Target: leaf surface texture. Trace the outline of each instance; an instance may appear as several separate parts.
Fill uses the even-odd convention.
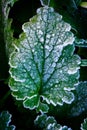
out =
[[[63,105],[63,102],[70,104],[74,100],[74,96],[71,90],[74,90],[74,85],[78,82],[79,74],[80,63],[80,59],[78,55],[73,54],[75,49],[73,44],[74,38],[73,34],[70,32],[71,26],[67,23],[66,23],[62,20],[62,16],[57,13],[55,13],[53,8],[49,7],[45,7],[39,8],[37,11],[37,15],[30,19],[30,21],[26,23],[22,26],[23,32],[20,36],[19,38],[14,44],[15,51],[11,54],[9,61],[10,69],[10,75],[11,77],[9,81],[9,85],[12,91],[12,95],[18,100],[23,100],[23,103],[24,107],[32,109],[37,108],[41,111],[46,110],[43,112],[47,112],[48,108],[47,104],[53,104],[54,106],[59,105]]]

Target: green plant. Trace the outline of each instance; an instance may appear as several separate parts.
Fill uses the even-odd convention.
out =
[[[85,74],[82,69],[86,68],[87,64],[87,55],[82,53],[82,50],[87,47],[87,41],[85,38],[87,34],[85,34],[84,38],[81,34],[82,32],[82,28],[78,29],[79,23],[75,24],[77,22],[70,18],[72,16],[76,17],[75,14],[81,1],[82,0],[71,0],[68,4],[68,1],[66,0],[61,4],[60,0],[57,7],[55,1],[51,0],[40,0],[43,7],[37,8],[37,14],[30,18],[29,22],[25,22],[22,26],[23,31],[19,36],[15,37],[12,28],[12,23],[13,25],[12,19],[9,18],[11,8],[18,0],[5,0],[1,2],[1,26],[2,24],[0,33],[4,35],[1,41],[5,43],[5,47],[4,49],[6,56],[6,60],[8,60],[9,68],[9,76],[3,76],[1,72],[0,76],[10,89],[5,96],[1,98],[0,102],[3,106],[0,109],[3,111],[5,104],[9,95],[12,100],[17,108],[21,113],[27,116],[22,122],[26,119],[26,128],[23,129],[29,129],[30,119],[27,114],[31,113],[32,121],[34,120],[35,125],[34,128],[42,129],[47,130],[72,130],[65,125],[65,121],[61,126],[61,121],[58,122],[54,119],[59,117],[62,121],[66,117],[71,119],[76,118],[82,114],[82,121],[86,114],[87,110],[87,104],[86,106],[87,98],[87,77],[84,81],[83,75]],[[86,118],[83,124],[79,125],[79,129],[86,130]],[[62,7],[66,7],[69,11],[68,15],[64,12],[63,8],[60,8],[59,5]],[[1,114],[1,122],[8,122],[3,120],[6,114]],[[59,13],[55,11],[59,6]],[[8,123],[11,116],[6,112],[9,117]],[[15,127],[13,126],[10,128],[15,129]],[[71,5],[69,8],[67,4]],[[78,129],[77,127],[72,129]],[[21,129],[19,128],[16,126],[17,129]],[[6,129],[3,125],[4,129]],[[14,118],[14,111],[13,116]]]

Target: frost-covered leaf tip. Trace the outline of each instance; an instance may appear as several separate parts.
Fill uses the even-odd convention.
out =
[[[42,128],[44,130],[71,130],[73,129],[66,127],[68,126],[62,126],[59,124],[57,124],[57,122],[54,117],[50,116],[46,117],[48,116],[45,114],[44,114],[37,116],[37,117],[34,122],[36,126],[37,124],[38,126],[38,127]]]

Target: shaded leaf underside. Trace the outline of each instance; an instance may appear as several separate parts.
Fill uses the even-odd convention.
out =
[[[54,12],[53,8],[47,7],[42,7],[37,10],[37,15],[30,19],[30,21],[26,23],[22,26],[22,28],[24,32],[20,35],[19,39],[15,41],[14,48],[15,46],[15,50],[11,55],[9,60],[10,68],[10,75],[11,77],[9,81],[9,85],[12,91],[13,96],[15,96],[17,100],[23,100],[24,107],[28,108],[33,109],[36,107],[40,109],[41,111],[41,106],[45,105],[44,103],[43,105],[44,100],[47,104],[52,104],[55,106],[58,104],[63,106],[63,102],[70,104],[74,99],[74,96],[71,90],[74,90],[74,85],[78,82],[79,74],[80,59],[77,55],[73,55],[74,51],[74,44],[73,46],[74,37],[70,30],[71,29],[70,25],[64,22],[59,14]],[[48,109],[47,105],[46,107],[46,111]],[[41,104],[42,101],[42,105]]]

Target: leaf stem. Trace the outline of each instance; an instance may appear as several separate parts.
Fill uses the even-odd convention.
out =
[[[2,106],[6,103],[5,102],[10,95],[11,93],[10,89],[2,98],[1,100],[0,98],[0,103]]]

